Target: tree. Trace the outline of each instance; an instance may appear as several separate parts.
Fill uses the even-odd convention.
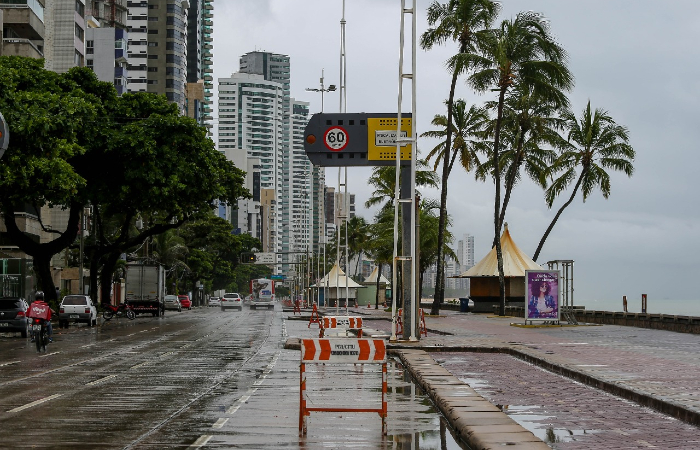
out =
[[[534,96],[529,85],[516,84],[506,97],[501,132],[501,145],[505,147],[500,156],[501,172],[505,174],[505,191],[499,217],[499,229],[503,226],[506,212],[513,189],[521,177],[520,172],[522,167],[529,178],[545,190],[547,186],[547,171],[556,158],[555,148],[561,149],[564,145],[558,131],[563,129],[564,120],[558,115],[568,107],[568,100],[562,91],[553,90],[553,97],[549,99],[541,99]],[[484,181],[487,175],[493,171],[493,158],[478,168],[477,176]],[[497,109],[497,102],[486,102],[489,109]],[[488,133],[492,135],[496,122],[492,122]]]
[[[382,209],[393,208],[395,196],[395,178],[396,170],[395,166],[375,166],[367,183],[375,188],[371,196],[365,203],[365,207],[369,208],[380,204]],[[416,187],[431,187],[436,188],[438,185],[438,176],[432,171],[427,169],[427,162],[424,160],[418,160],[416,166]],[[420,195],[419,190],[416,195]]]
[[[533,258],[536,261],[546,240],[562,213],[573,201],[581,188],[584,202],[596,188],[600,189],[604,198],[608,198],[611,192],[610,177],[606,169],[620,171],[631,177],[634,171],[633,162],[636,153],[629,143],[629,134],[627,128],[616,124],[606,111],[597,108],[593,113],[589,101],[579,120],[570,112],[563,115],[568,129],[568,148],[560,155],[552,166],[552,172],[562,171],[563,173],[550,185],[545,194],[547,204],[551,208],[555,199],[576,179],[576,183],[570,197],[557,212],[541,239]],[[576,178],[576,172],[580,167],[580,174]]]
[[[78,231],[80,213],[87,200],[85,195],[86,177],[85,156],[99,130],[100,119],[104,114],[103,104],[117,99],[113,86],[98,81],[90,69],[74,68],[62,75],[43,69],[43,60],[18,57],[0,57],[0,108],[10,128],[12,140],[0,164],[0,207],[9,240],[33,259],[38,287],[44,291],[47,300],[56,300],[56,293],[50,269],[51,258],[75,241]],[[68,210],[67,228],[60,230],[47,226],[41,212],[46,205]],[[43,231],[52,238],[43,243],[26,233],[25,216],[36,217]],[[18,213],[22,215],[21,224],[17,222]]]
[[[420,210],[420,231],[419,235],[420,245],[420,250],[419,285],[421,289],[417,298],[422,298],[422,289],[425,272],[434,264],[437,262],[437,251],[439,228],[439,217],[435,215],[435,210],[439,211],[439,202],[432,199],[425,199],[421,201]],[[443,255],[457,260],[457,256],[449,246],[453,241],[453,235],[447,230],[445,237],[445,243],[443,249]],[[448,227],[452,225],[450,217],[448,216],[447,223]],[[431,308],[431,315],[435,314]]]
[[[505,315],[505,283],[503,271],[503,259],[500,239],[501,183],[499,145],[501,144],[501,130],[506,93],[517,84],[528,86],[536,97],[542,99],[549,99],[562,90],[569,90],[573,84],[573,79],[566,65],[566,52],[550,35],[548,23],[544,17],[537,13],[530,11],[519,13],[515,19],[504,20],[498,29],[494,30],[483,48],[484,57],[475,63],[479,67],[469,78],[470,85],[480,92],[492,89],[498,92],[497,112],[492,149],[493,172],[495,188],[494,209],[494,238],[497,256],[499,277],[500,305],[500,315]]]
[[[489,118],[486,108],[473,105],[467,109],[465,100],[459,99],[454,102],[451,116],[452,122],[451,127],[447,126],[447,118],[443,115],[436,115],[431,124],[442,128],[423,133],[421,136],[445,139],[449,133],[454,135],[453,152],[450,160],[446,163],[448,175],[451,174],[453,166],[458,157],[462,168],[468,173],[482,165],[479,159],[479,152],[487,152],[484,140]],[[445,230],[441,239],[439,232],[437,237],[445,251],[438,251],[439,254],[434,255],[434,261],[438,263],[438,271],[442,270],[444,275],[444,258],[449,247],[446,245],[449,225],[449,219],[445,219]],[[445,162],[444,157],[447,146],[447,140],[443,140],[431,150],[427,157],[428,162],[435,155],[435,171],[440,162]],[[441,300],[434,300],[431,309],[431,315],[439,315]],[[438,249],[440,244],[436,242],[434,249]],[[421,267],[423,255],[421,248]],[[436,292],[438,291],[436,280]],[[432,220],[428,216],[427,220]]]
[[[383,265],[387,264],[393,270],[392,262],[393,258],[394,222],[394,210],[389,207],[384,207],[376,214],[374,222],[369,227],[370,237],[369,244],[367,251],[378,267],[378,273],[376,287],[375,309],[379,309],[379,303],[380,281]],[[395,291],[392,284],[392,292],[393,298],[396,298]],[[393,273],[391,277],[393,280]]]
[[[421,47],[426,50],[438,45],[445,43],[448,39],[459,43],[458,53],[448,60],[447,65],[452,74],[452,79],[447,104],[446,124],[452,124],[453,104],[457,78],[471,69],[478,58],[478,51],[483,45],[488,37],[487,30],[497,15],[500,8],[499,4],[490,0],[450,0],[444,4],[434,1],[428,8],[427,19],[430,27],[421,37]],[[442,177],[439,221],[436,292],[434,304],[441,305],[444,295],[444,265],[442,251],[444,245],[447,219],[447,192],[452,146],[452,127],[447,127],[444,150],[442,154]]]

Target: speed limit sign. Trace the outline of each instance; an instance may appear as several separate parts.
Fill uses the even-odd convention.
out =
[[[348,144],[349,137],[348,133],[344,128],[337,126],[328,129],[325,133],[324,138],[324,142],[327,148],[332,151],[340,151],[344,149]]]

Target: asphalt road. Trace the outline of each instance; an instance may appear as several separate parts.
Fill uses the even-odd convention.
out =
[[[459,449],[425,396],[413,384],[396,361],[389,363],[389,402],[388,436],[381,435],[381,421],[377,414],[312,413],[307,437],[298,437],[299,380],[299,352],[282,348],[288,336],[312,337],[314,333],[304,322],[289,320],[278,304],[274,311],[225,311],[209,308],[167,313],[164,318],[139,317],[135,320],[115,319],[94,328],[73,325],[67,330],[54,329],[55,336],[46,353],[38,353],[27,338],[0,336],[0,448],[142,449],[161,448],[412,448]],[[371,366],[343,367],[318,366],[307,370],[310,401],[329,405],[345,403],[376,405],[380,400],[381,373]]]

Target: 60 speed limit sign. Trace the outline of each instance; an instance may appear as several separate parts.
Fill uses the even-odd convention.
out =
[[[324,138],[324,142],[327,148],[332,151],[340,151],[344,149],[348,144],[349,137],[348,133],[344,128],[337,126],[328,129],[325,133]]]

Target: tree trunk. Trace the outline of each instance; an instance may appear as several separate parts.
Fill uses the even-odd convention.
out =
[[[444,245],[447,219],[447,194],[449,173],[452,132],[452,109],[458,73],[454,70],[447,106],[447,129],[444,153],[442,158],[443,166],[441,185],[441,193],[439,223],[438,239],[437,246],[437,268],[435,294],[434,300],[431,309],[431,315],[439,315],[440,306],[444,300]],[[460,52],[465,51],[460,48]]]
[[[500,181],[499,150],[500,128],[501,127],[504,99],[507,86],[503,86],[500,90],[499,96],[498,111],[494,141],[494,152],[493,156],[494,168],[495,194],[494,217],[494,228],[495,232],[494,236],[496,249],[499,278],[499,316],[505,316],[505,287],[503,263],[500,235],[500,231],[501,225],[499,220],[500,206]]]
[[[540,241],[536,251],[533,257],[533,261],[537,261],[537,260],[545,242],[561,214],[563,213],[564,209],[570,205],[574,199],[581,184],[587,170],[585,167],[582,172],[568,201],[560,208],[547,229]]]
[[[376,283],[376,292],[375,305],[375,309],[379,309],[379,301],[380,283],[382,267],[382,263],[378,263],[378,273]]]

